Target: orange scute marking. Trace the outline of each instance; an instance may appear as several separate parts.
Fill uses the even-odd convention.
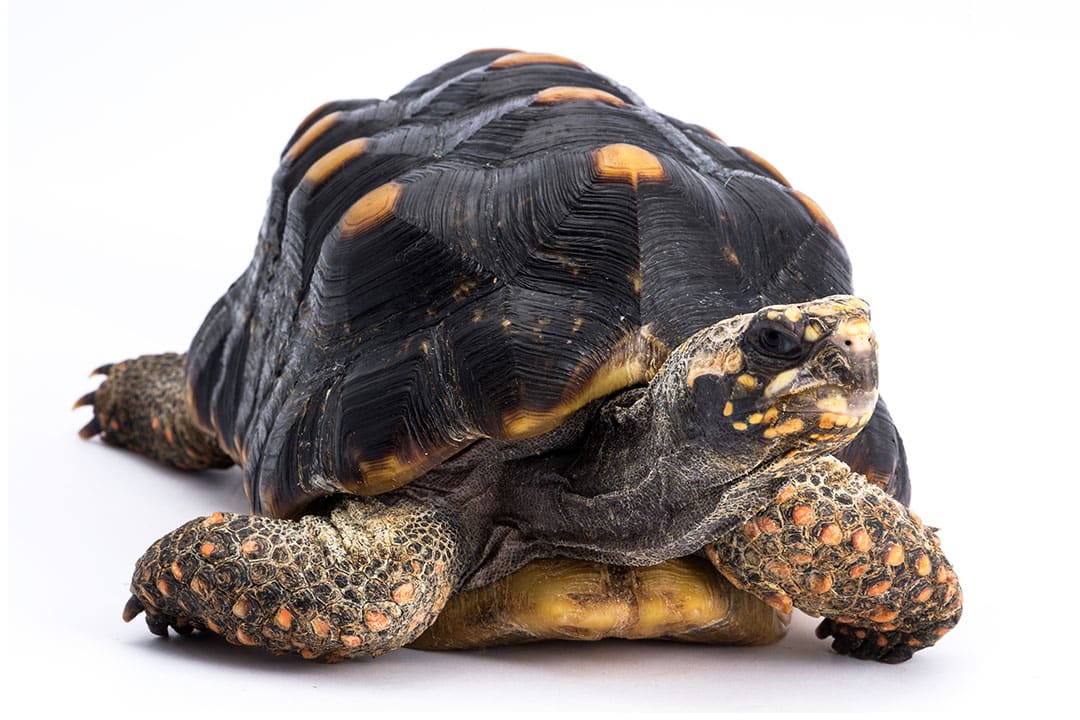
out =
[[[793,607],[792,600],[789,596],[783,593],[774,593],[765,596],[763,599],[768,605],[778,611],[787,613],[791,612]]]
[[[513,52],[498,58],[489,64],[490,68],[497,69],[534,64],[555,64],[568,65],[584,69],[583,65],[575,61],[559,55],[542,53],[518,52]]]
[[[349,237],[357,236],[380,225],[392,216],[395,205],[402,191],[402,184],[390,182],[380,186],[363,196],[348,209],[340,223],[342,234]]]
[[[200,554],[205,558],[209,558],[213,553],[216,549],[216,545],[211,542],[204,542],[200,547]]]
[[[342,114],[340,111],[335,111],[324,116],[310,126],[285,152],[285,159],[290,162],[295,160],[322,135],[339,120]]]
[[[208,526],[209,525],[219,524],[225,521],[224,513],[220,512],[215,512],[208,517],[205,522]]]
[[[362,641],[358,636],[352,635],[341,635],[340,638],[341,642],[348,647],[356,647],[360,646]]]
[[[928,576],[932,570],[932,565],[929,556],[925,554],[920,555],[915,564],[916,573],[920,576]]]
[[[815,222],[823,227],[836,237],[840,237],[836,229],[820,207],[819,205],[806,195],[796,190],[791,191],[809,213]]]
[[[885,559],[886,564],[890,566],[896,566],[904,562],[905,554],[902,546],[897,544],[891,544],[886,554]]]
[[[395,588],[391,596],[395,603],[402,604],[408,602],[414,595],[415,590],[414,586],[411,582],[407,582]]]
[[[809,576],[808,588],[815,594],[823,594],[832,588],[833,584],[831,576],[817,573],[814,573]]]
[[[242,544],[241,549],[244,554],[249,555],[256,552],[259,548],[258,542],[252,539],[248,539]]]
[[[162,579],[157,581],[156,586],[161,595],[165,597],[170,597],[170,591],[169,586],[166,580]]]
[[[883,580],[872,584],[867,590],[867,595],[872,596],[880,595],[887,591],[891,586],[891,581],[887,580]]]
[[[860,528],[854,532],[851,539],[852,546],[859,552],[865,552],[870,548],[872,543],[869,534],[865,529]]]
[[[808,505],[799,505],[794,508],[792,512],[792,520],[797,525],[804,526],[810,523],[813,518],[813,511]]]
[[[827,545],[838,545],[842,540],[842,529],[835,523],[829,523],[822,528],[819,532],[818,538],[821,543]]]
[[[308,169],[304,176],[303,181],[312,186],[320,185],[337,172],[351,160],[363,154],[367,148],[368,142],[365,138],[358,138],[343,143],[321,157]]]
[[[391,626],[391,620],[387,615],[377,610],[370,609],[364,612],[364,623],[369,629],[376,632],[385,630]]]
[[[891,621],[897,618],[899,614],[899,611],[884,607],[880,607],[871,615],[869,619],[875,622],[884,623]]]
[[[789,577],[792,571],[791,567],[786,563],[782,561],[772,561],[766,565],[766,571],[773,575],[783,578]]]
[[[777,503],[783,503],[792,498],[796,493],[794,485],[788,484],[779,492],[774,502]],[[725,415],[730,415],[727,411],[727,406],[725,406]]]
[[[320,637],[327,637],[330,632],[330,625],[321,619],[320,618],[316,618],[311,621],[311,626],[314,633]]]
[[[274,623],[283,630],[290,630],[291,628],[294,616],[286,607],[281,607],[274,617]]]
[[[244,645],[252,646],[257,644],[257,639],[252,637],[246,633],[243,629],[237,629],[236,635],[238,642]]]
[[[616,96],[599,89],[573,86],[554,86],[542,90],[535,96],[534,103],[538,104],[549,105],[575,101],[597,101],[606,103],[613,106],[620,107],[624,106],[625,102]]]
[[[771,518],[764,516],[760,516],[756,518],[757,525],[761,530],[762,532],[769,533],[774,533],[779,531],[780,527],[778,523]]]
[[[627,181],[636,189],[640,180],[664,180],[666,176],[663,166],[655,155],[637,146],[623,143],[616,143],[600,148],[593,153],[594,164],[601,179]]]
[[[235,602],[230,611],[238,618],[246,618],[250,612],[251,608],[250,603],[247,599],[241,598]]]
[[[752,151],[745,148],[740,147],[735,149],[742,155],[761,167],[766,170],[767,174],[775,180],[785,186],[790,188],[791,186],[787,179],[770,163],[763,158]]]
[[[177,580],[183,580],[183,573],[181,568],[177,561],[173,561],[170,566],[170,570],[173,576]]]
[[[933,588],[929,587],[925,587],[916,597],[917,602],[925,602],[930,599],[933,594]]]

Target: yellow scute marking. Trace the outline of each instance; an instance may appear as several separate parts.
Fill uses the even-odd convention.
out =
[[[577,387],[577,391],[564,393],[563,399],[552,408],[543,410],[532,410],[525,408],[514,408],[502,417],[502,436],[507,439],[517,439],[531,437],[552,430],[572,414],[590,402],[623,389],[649,380],[660,368],[670,351],[664,344],[650,334],[647,327],[623,339],[612,352],[609,360],[594,370],[582,365],[574,375],[585,380],[581,386],[571,381],[570,388]]]

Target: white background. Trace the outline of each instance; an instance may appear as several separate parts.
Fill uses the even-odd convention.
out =
[[[27,709],[106,710],[113,715],[207,714],[235,709],[382,712],[470,710],[929,710],[1050,708],[1072,690],[1076,652],[1077,390],[1077,141],[1078,25],[1068,3],[777,3],[414,3],[37,2],[14,2],[10,14],[8,213],[9,607],[0,625],[8,661],[7,702]],[[906,438],[914,479],[913,508],[940,533],[966,592],[965,618],[937,647],[896,668],[839,658],[812,636],[813,620],[797,617],[788,638],[773,648],[721,649],[646,643],[559,644],[452,654],[409,652],[331,666],[260,655],[207,638],[160,640],[119,618],[133,562],[149,542],[193,516],[245,507],[235,471],[188,476],[75,436],[90,411],[68,412],[72,400],[96,386],[85,373],[102,362],[186,347],[204,313],[250,259],[278,152],[300,118],[324,99],[386,96],[418,76],[472,48],[506,46],[568,55],[627,85],[660,111],[710,127],[729,142],[758,151],[826,210],[849,246],[858,292],[871,301],[882,352],[882,390]]]

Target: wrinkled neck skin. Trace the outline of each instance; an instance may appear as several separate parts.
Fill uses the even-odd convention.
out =
[[[746,515],[765,505],[784,482],[784,471],[742,466],[740,459],[685,439],[671,423],[670,409],[658,405],[656,394],[664,389],[655,382],[647,388],[637,388],[583,410],[552,449],[536,448],[539,454],[507,460],[505,453],[513,446],[494,442],[474,447],[454,463],[407,486],[400,491],[422,502],[442,505],[447,516],[455,518],[473,546],[472,560],[459,589],[483,586],[513,572],[533,559],[556,556],[642,567],[693,553],[731,531]]]

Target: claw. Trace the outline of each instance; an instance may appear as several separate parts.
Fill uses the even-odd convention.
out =
[[[150,632],[161,637],[168,637],[169,622],[168,617],[156,614],[146,613],[146,623]]]
[[[80,437],[87,440],[102,432],[102,427],[95,416],[91,421],[84,426],[79,432]]]
[[[146,609],[145,608],[142,602],[136,596],[132,595],[128,600],[125,605],[122,616],[124,622],[129,622],[135,618]]]
[[[74,404],[72,408],[74,410],[86,406],[93,406],[95,398],[96,391],[92,391],[79,398]]]
[[[115,365],[111,363],[107,363],[95,369],[90,373],[89,377],[93,377],[97,375],[106,375],[106,377]]]

